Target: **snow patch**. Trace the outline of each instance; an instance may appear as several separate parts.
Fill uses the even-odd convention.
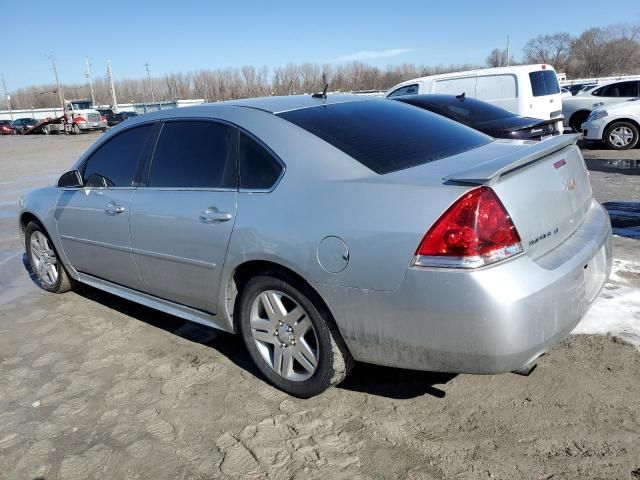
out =
[[[608,281],[600,294],[583,319],[571,333],[576,334],[597,334],[611,336],[634,346],[640,351],[640,290],[637,286],[640,282],[640,263],[621,260],[614,260],[611,275]]]

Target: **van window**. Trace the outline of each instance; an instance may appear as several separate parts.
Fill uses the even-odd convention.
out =
[[[528,73],[530,79],[533,97],[551,95],[560,93],[560,89],[555,71],[545,70],[541,70]]]
[[[496,75],[480,76],[477,78],[476,91],[475,97],[484,100],[496,100],[517,98],[518,94],[517,90],[516,77],[510,74],[505,74],[503,75]]]
[[[476,76],[471,77],[457,78],[446,78],[435,81],[433,92],[438,93],[458,95],[464,92],[468,96],[475,96],[476,88]]]
[[[393,97],[398,96],[418,94],[418,84],[410,84],[412,85],[408,85],[398,88],[388,95],[388,97]]]
[[[302,128],[337,148],[376,173],[383,174],[405,169],[449,157],[490,143],[493,139],[479,132],[447,118],[397,101],[378,99],[339,103],[282,112],[276,115]]]

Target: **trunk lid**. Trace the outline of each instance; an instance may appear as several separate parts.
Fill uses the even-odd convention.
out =
[[[508,154],[480,164],[446,177],[445,180],[454,183],[485,185],[491,186],[503,203],[520,235],[524,251],[532,258],[539,258],[559,245],[571,235],[581,224],[592,201],[592,193],[587,170],[580,152],[576,145],[577,135],[562,135],[515,150]]]

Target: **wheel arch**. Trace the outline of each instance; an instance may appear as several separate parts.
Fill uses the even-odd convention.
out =
[[[25,233],[27,225],[31,222],[36,222],[50,237],[49,233],[40,218],[39,218],[33,213],[29,211],[25,211],[21,213],[19,220],[19,230],[24,244],[25,237]]]
[[[631,118],[624,117],[620,117],[610,121],[606,126],[604,130],[605,130],[605,132],[614,124],[618,122],[626,122],[630,123],[635,126],[638,130],[640,133],[640,122]]]
[[[329,327],[340,336],[340,340],[344,342],[337,324],[329,307],[317,290],[297,272],[279,263],[269,260],[249,260],[236,266],[225,285],[225,310],[232,323],[234,333],[240,332],[238,311],[240,295],[243,289],[251,278],[261,275],[270,275],[288,281],[308,295],[318,310],[326,314],[326,317],[330,323]]]
[[[576,120],[579,115],[584,115],[588,116],[590,114],[591,110],[583,108],[572,113],[569,119],[569,125],[572,129],[573,127],[574,120]]]

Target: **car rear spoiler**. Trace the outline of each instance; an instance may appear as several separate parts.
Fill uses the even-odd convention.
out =
[[[469,184],[488,185],[495,183],[499,177],[509,172],[522,168],[543,158],[576,143],[579,137],[579,134],[569,134],[556,136],[536,143],[503,156],[487,161],[445,177],[442,179],[449,182]]]

